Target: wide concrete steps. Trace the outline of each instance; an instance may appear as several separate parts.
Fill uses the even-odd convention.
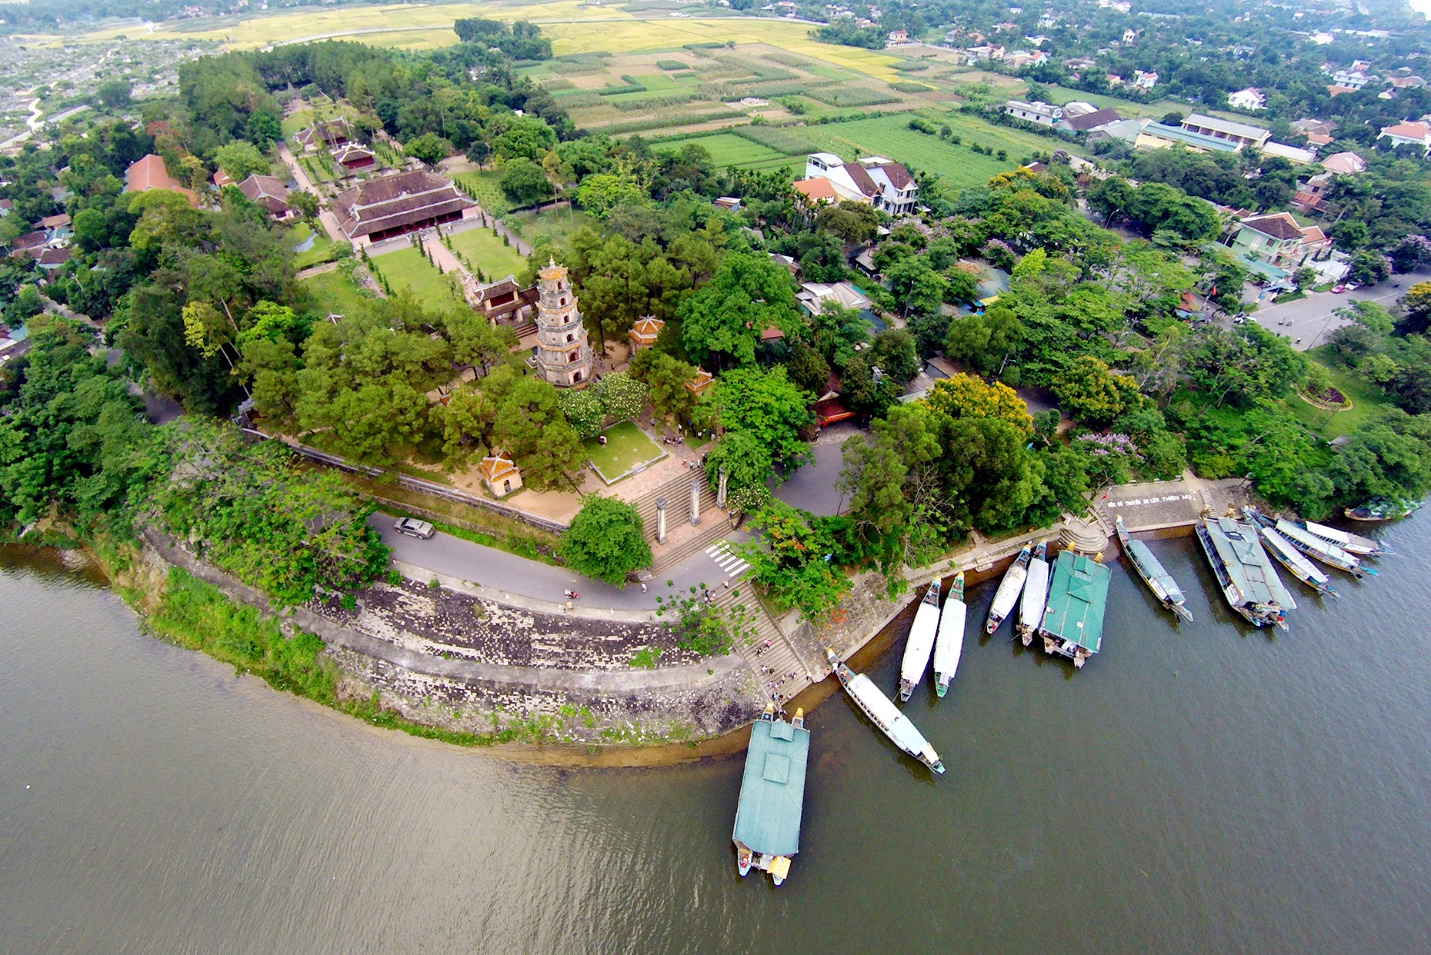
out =
[[[812,683],[804,663],[757,598],[749,581],[731,581],[729,588],[716,588],[716,605],[732,613],[735,618],[745,620],[742,629],[747,632],[748,639],[737,639],[735,649],[755,675],[765,696],[782,704]]]

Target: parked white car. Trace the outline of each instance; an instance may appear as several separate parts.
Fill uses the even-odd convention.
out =
[[[401,518],[394,523],[394,528],[398,533],[424,540],[432,538],[435,534],[435,529],[432,524],[413,518]]]

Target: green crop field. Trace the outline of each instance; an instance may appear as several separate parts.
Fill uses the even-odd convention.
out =
[[[386,279],[394,294],[404,288],[411,290],[427,308],[442,309],[459,300],[450,283],[416,248],[408,247],[371,258],[374,270]]]
[[[501,173],[497,171],[462,172],[452,177],[458,182],[469,189],[469,193],[485,211],[494,216],[501,217],[511,210],[511,205],[502,192],[499,185]]]
[[[302,280],[302,284],[310,291],[319,309],[325,314],[329,313],[348,314],[355,310],[360,304],[368,300],[356,286],[339,272],[335,270]]]
[[[1015,168],[1024,150],[995,137],[1006,130],[980,122],[972,132],[959,131],[964,143],[956,146],[937,137],[910,130],[906,116],[885,116],[865,120],[808,127],[802,132],[825,150],[839,154],[847,161],[854,160],[856,151],[862,156],[879,155],[902,162],[911,167],[938,175],[954,188],[983,183],[996,174]],[[969,147],[975,142],[996,148],[1010,148],[1008,161],[999,161],[994,157],[974,153]],[[949,117],[967,122],[968,117]]]
[[[609,484],[623,476],[635,466],[654,462],[666,456],[665,452],[648,438],[633,422],[625,421],[604,430],[601,434],[608,440],[604,447],[596,437],[586,439],[582,442],[584,450],[604,481]]]
[[[664,152],[675,152],[687,144],[699,145],[710,153],[713,163],[720,168],[731,166],[754,167],[770,163],[789,162],[789,156],[731,133],[721,133],[717,135],[667,141],[657,144],[652,148]]]
[[[490,280],[498,279],[510,274],[520,274],[525,264],[523,258],[512,248],[504,245],[502,240],[486,229],[476,228],[452,236],[450,240],[452,249],[463,257],[475,276],[478,269]]]

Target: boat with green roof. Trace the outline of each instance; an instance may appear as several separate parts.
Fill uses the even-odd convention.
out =
[[[1045,652],[1071,658],[1076,668],[1082,668],[1089,658],[1101,650],[1101,640],[1110,576],[1109,568],[1102,563],[1100,554],[1090,557],[1071,550],[1065,550],[1059,553],[1054,565],[1051,584],[1040,634],[1043,638]]]
[[[732,837],[737,851],[737,869],[742,878],[753,867],[770,873],[776,886],[780,886],[788,875],[792,857],[798,853],[806,772],[809,758],[810,732],[804,726],[803,710],[798,710],[790,723],[776,716],[775,706],[771,703],[752,727]]]

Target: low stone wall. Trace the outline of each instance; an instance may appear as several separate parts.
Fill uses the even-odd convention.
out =
[[[482,733],[514,728],[538,736],[579,743],[653,743],[708,738],[737,730],[757,717],[763,704],[753,675],[735,655],[695,662],[688,654],[681,665],[645,670],[619,666],[621,654],[610,655],[607,666],[578,668],[545,659],[540,666],[486,662],[477,656],[497,652],[473,639],[446,643],[430,634],[410,632],[402,627],[424,595],[382,584],[359,596],[359,608],[351,611],[312,605],[276,611],[266,595],[190,553],[162,534],[146,529],[144,558],[152,563],[178,567],[221,590],[232,599],[280,617],[284,625],[316,633],[347,677],[342,691],[354,697],[379,693],[382,704],[413,721],[449,730]],[[581,640],[590,645],[621,642],[627,648],[652,637],[650,623],[599,621],[585,617],[559,621],[581,628]],[[517,615],[538,616],[526,609],[510,608],[501,625],[518,626]],[[393,604],[405,607],[402,613],[391,612]],[[554,643],[546,652],[560,656]],[[390,601],[379,596],[405,595]],[[542,622],[544,634],[554,624]],[[476,600],[452,594],[453,599]]]

